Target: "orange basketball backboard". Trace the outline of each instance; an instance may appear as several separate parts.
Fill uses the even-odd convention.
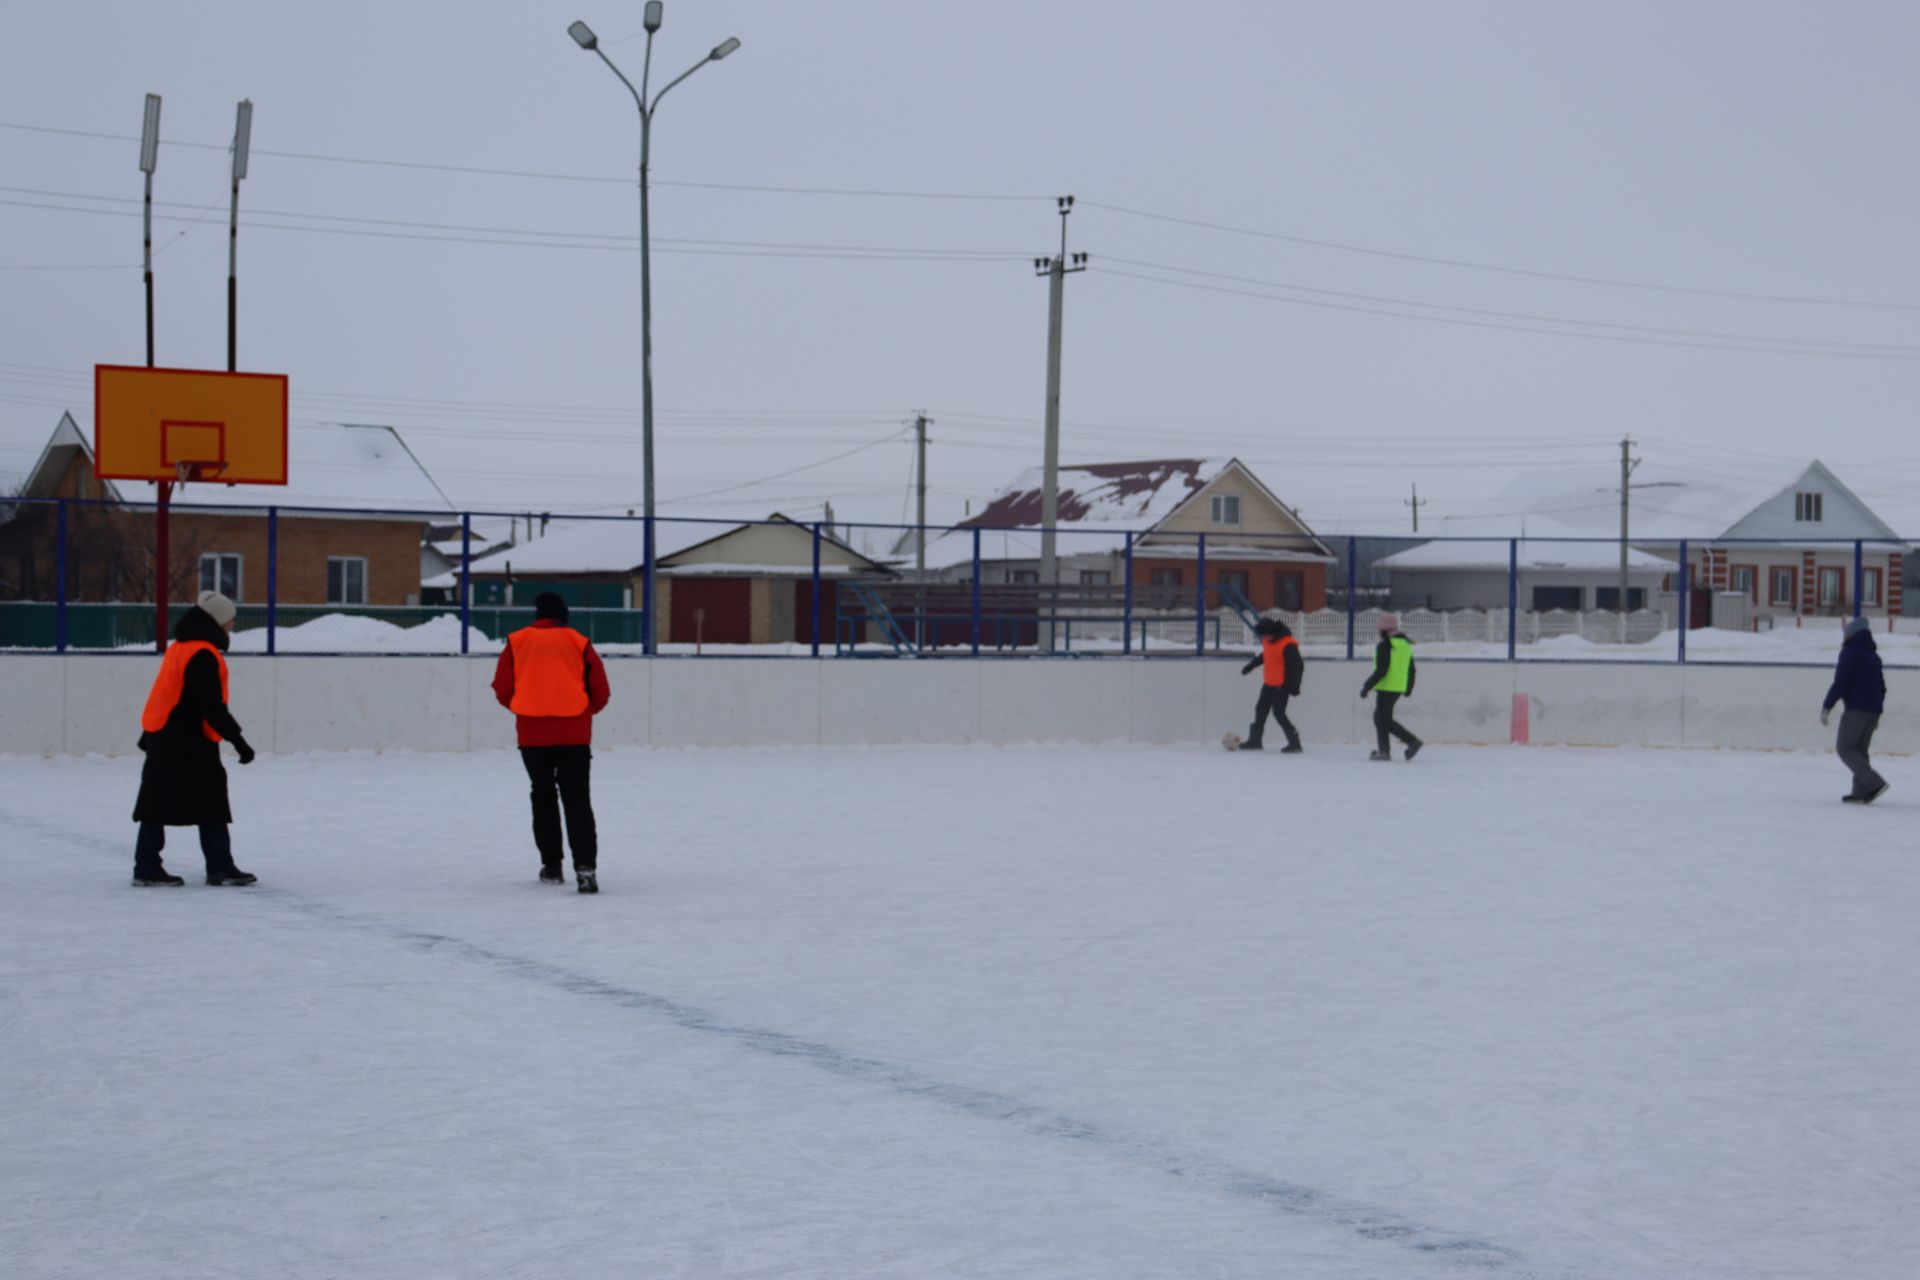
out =
[[[287,484],[288,378],[282,375],[96,365],[95,412],[95,471],[101,479],[161,482],[188,479],[227,484]]]

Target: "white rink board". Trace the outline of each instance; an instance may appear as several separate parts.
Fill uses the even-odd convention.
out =
[[[1239,674],[1240,659],[981,660],[625,659],[607,660],[614,697],[595,727],[599,745],[681,747],[1082,742],[1198,743],[1247,729],[1259,686],[1258,674]],[[1427,741],[1488,744],[1509,742],[1514,696],[1527,694],[1534,744],[1680,746],[1821,750],[1831,747],[1832,732],[1817,721],[1828,673],[1803,667],[1521,662],[1429,662],[1421,665],[1415,696],[1402,704],[1402,722]],[[359,750],[461,751],[512,746],[512,719],[492,697],[493,657],[240,657],[231,658],[234,713],[259,749],[281,752]],[[0,754],[129,754],[155,666],[151,655],[0,655],[0,676],[11,695],[0,702]],[[1310,745],[1362,745],[1371,741],[1371,704],[1356,697],[1370,665],[1313,658],[1289,713]],[[1920,670],[1889,669],[1889,707],[1874,746],[1889,753],[1920,752]]]

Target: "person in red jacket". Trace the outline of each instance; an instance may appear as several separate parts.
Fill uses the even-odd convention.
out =
[[[568,606],[558,595],[547,591],[535,597],[535,623],[511,634],[498,662],[493,687],[499,703],[516,713],[518,746],[530,781],[534,841],[541,860],[541,882],[564,884],[561,828],[563,808],[567,844],[571,847],[578,892],[597,893],[597,833],[590,795],[592,719],[609,703],[610,691],[604,664],[585,636],[568,626]]]

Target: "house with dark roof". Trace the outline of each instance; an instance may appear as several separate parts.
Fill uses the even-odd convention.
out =
[[[1214,608],[1229,589],[1255,610],[1311,611],[1324,607],[1332,553],[1299,516],[1238,459],[1181,458],[1063,466],[1057,472],[1056,564],[1059,582],[1068,585],[1120,585],[1130,579],[1145,598],[1190,599],[1204,587]],[[927,536],[926,563],[930,580],[1000,584],[1039,583],[1041,570],[1042,472],[1037,468],[1022,473],[990,499],[982,511],[956,528]],[[917,562],[916,530],[893,549],[903,567]]]

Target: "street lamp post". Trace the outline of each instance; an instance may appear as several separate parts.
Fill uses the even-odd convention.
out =
[[[582,21],[572,23],[567,32],[583,49],[596,53],[630,91],[640,114],[639,193],[643,378],[643,504],[645,520],[645,609],[643,635],[644,653],[655,654],[657,602],[654,561],[655,513],[648,180],[651,124],[660,102],[669,91],[709,62],[719,61],[741,47],[738,38],[730,38],[712,49],[706,57],[664,87],[649,103],[647,95],[653,37],[662,24],[663,0],[649,0],[644,11],[646,42],[641,88],[636,88],[603,51],[593,31]]]

